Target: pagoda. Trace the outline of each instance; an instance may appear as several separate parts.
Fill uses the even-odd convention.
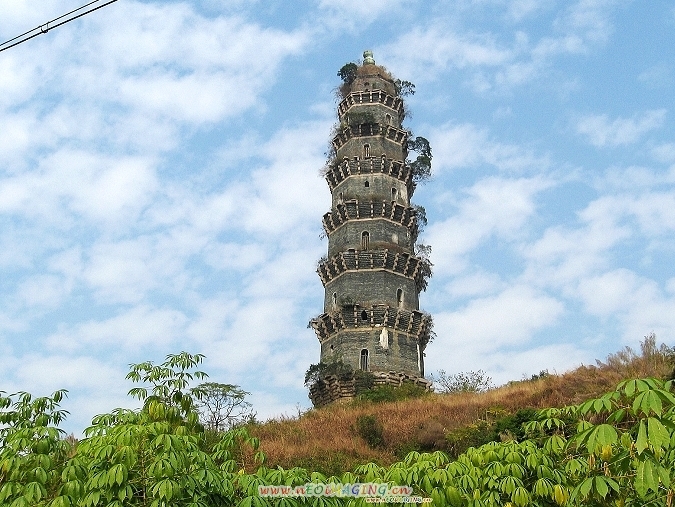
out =
[[[320,342],[320,361],[325,364],[341,362],[356,370],[372,372],[381,378],[418,381],[424,380],[424,352],[431,333],[431,317],[419,310],[419,295],[431,273],[429,261],[414,254],[418,231],[418,213],[410,200],[415,187],[414,169],[407,163],[410,133],[402,127],[405,111],[398,84],[384,67],[376,65],[371,52],[366,50],[362,66],[356,66],[353,73],[340,90],[342,98],[337,110],[339,123],[332,141],[333,156],[326,166],[325,175],[332,197],[331,210],[323,216],[323,226],[328,239],[328,254],[319,263],[317,271],[325,289],[324,312],[310,322]],[[318,393],[310,391],[310,397],[316,406]]]

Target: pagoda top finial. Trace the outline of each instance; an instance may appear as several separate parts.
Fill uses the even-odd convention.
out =
[[[363,53],[364,61],[363,59],[363,64],[366,65],[374,65],[375,61],[373,57],[373,52],[370,50],[365,50]]]

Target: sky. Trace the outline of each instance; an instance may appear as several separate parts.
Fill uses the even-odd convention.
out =
[[[420,240],[432,247],[433,276],[419,306],[433,316],[436,336],[426,350],[426,374],[484,370],[497,385],[545,371],[561,373],[629,346],[635,348],[652,331],[660,342],[675,346],[675,9],[671,1],[555,0],[233,0],[121,0],[0,54],[0,391],[46,395],[57,389],[68,389],[66,431],[80,434],[94,415],[135,404],[127,395],[129,365],[184,351],[206,355],[202,368],[214,382],[237,384],[247,392],[259,419],[295,414],[311,405],[302,382],[306,368],[319,360],[319,343],[307,321],[323,312],[323,287],[314,269],[327,250],[320,219],[330,206],[330,191],[321,176],[336,115],[337,71],[348,61],[358,62],[366,49],[398,78],[415,83],[405,127],[431,141],[433,177],[415,192],[412,200],[426,208],[428,224]],[[4,41],[82,5],[76,0],[0,0],[0,41]]]

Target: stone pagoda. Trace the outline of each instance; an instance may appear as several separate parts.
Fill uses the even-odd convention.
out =
[[[430,271],[430,263],[414,254],[418,230],[418,216],[410,201],[415,185],[413,170],[407,163],[409,132],[402,128],[404,105],[396,83],[387,70],[375,64],[371,51],[365,51],[363,62],[341,89],[342,99],[337,109],[339,124],[332,142],[334,157],[328,164],[324,174],[332,195],[331,210],[323,216],[323,226],[328,239],[328,255],[320,261],[317,271],[325,288],[324,312],[310,322],[321,343],[321,363],[343,362],[356,370],[373,372],[376,384],[412,381],[429,388],[430,383],[424,379],[424,351],[431,333],[431,317],[419,310],[419,292],[425,288]],[[315,406],[350,396],[351,391],[340,385],[327,392],[323,382],[323,392],[315,385],[309,394]]]

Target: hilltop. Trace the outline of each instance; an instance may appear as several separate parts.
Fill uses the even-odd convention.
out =
[[[261,449],[267,456],[267,466],[273,468],[279,466],[288,469],[296,466],[329,474],[337,474],[361,464],[371,462],[385,466],[400,460],[408,452],[414,450],[425,451],[442,450],[456,456],[472,445],[479,445],[493,439],[509,439],[520,430],[520,424],[532,415],[533,409],[556,407],[579,403],[611,390],[623,379],[648,377],[669,378],[673,372],[673,349],[663,344],[657,346],[654,334],[645,337],[637,353],[628,347],[593,365],[584,365],[560,375],[544,373],[528,380],[518,381],[484,392],[432,393],[399,401],[377,403],[359,399],[311,410],[296,418],[283,418],[249,427],[251,433],[260,439]]]

